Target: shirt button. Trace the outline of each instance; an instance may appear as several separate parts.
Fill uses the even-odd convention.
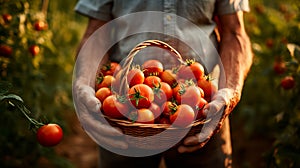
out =
[[[169,15],[166,15],[166,19],[169,21],[173,20],[171,19],[173,18]]]

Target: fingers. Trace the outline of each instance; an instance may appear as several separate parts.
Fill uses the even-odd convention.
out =
[[[77,97],[78,98],[74,100],[78,102],[77,103],[82,104],[89,110],[87,111],[94,112],[99,112],[101,107],[101,103],[95,96],[95,92],[93,88],[89,86],[85,85],[80,85],[82,86],[77,87],[77,92],[76,90]]]

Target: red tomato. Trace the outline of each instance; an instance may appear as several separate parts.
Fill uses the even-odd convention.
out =
[[[154,96],[154,102],[155,102],[160,105],[169,100],[172,98],[173,93],[172,89],[169,84],[165,83],[166,82],[163,82],[159,83],[159,85],[153,88],[155,98]]]
[[[63,131],[61,127],[59,125],[55,124],[47,124],[42,126],[38,129],[36,134],[37,138],[37,140],[42,146],[49,147],[54,146],[60,143],[63,137]]]
[[[29,52],[33,55],[31,56],[36,56],[40,51],[40,49],[38,45],[33,45],[29,47]]]
[[[0,56],[8,57],[12,55],[12,52],[13,50],[10,46],[6,45],[0,45]]]
[[[129,112],[129,106],[128,104],[123,97],[115,95],[110,95],[104,100],[102,108],[103,110],[104,115],[105,115],[109,117],[117,119],[121,119],[127,116]]]
[[[109,62],[103,65],[102,66],[100,71],[104,76],[108,75],[112,75],[113,77],[113,75],[118,73],[121,69],[121,67],[118,63],[114,62]]]
[[[286,66],[285,62],[281,61],[275,61],[273,65],[273,69],[275,73],[279,75],[284,73],[286,70]]]
[[[138,84],[142,84],[143,83],[145,78],[143,73],[140,69],[134,68],[135,69],[131,69],[128,73],[127,78],[128,84],[129,82],[129,87],[131,87]]]
[[[145,84],[152,88],[156,86],[158,86],[161,81],[161,79],[159,77],[155,76],[149,76],[145,78],[144,83]]]
[[[203,110],[205,105],[209,104],[208,103],[204,98],[201,98],[201,99],[198,104],[197,104],[195,108],[195,112],[197,113],[196,115],[196,119],[205,118],[206,118],[206,115],[205,115]]]
[[[150,107],[148,108],[151,112],[152,111],[153,114],[155,119],[159,117],[160,116],[162,112],[160,106],[154,103],[151,103]]]
[[[194,111],[192,107],[186,104],[180,104],[182,105],[178,105],[176,112],[170,116],[170,121],[174,126],[181,127],[185,127],[191,124],[194,120],[195,115]]]
[[[162,115],[166,117],[168,117],[176,111],[177,105],[174,103],[170,101],[168,101],[164,103],[161,107],[162,111]]]
[[[170,119],[166,117],[163,117],[159,118],[159,119],[157,123],[162,124],[171,124]]]
[[[115,78],[113,76],[109,75],[103,77],[101,76],[102,77],[97,77],[96,86],[96,90],[97,90],[103,87],[108,87],[109,89],[112,85],[113,82],[114,84]]]
[[[2,17],[5,23],[9,23],[12,19],[12,15],[8,14],[3,14]]]
[[[130,113],[129,115],[129,119],[134,122],[148,124],[154,124],[154,120],[155,118],[152,112],[148,109],[142,108],[143,109],[139,109]]]
[[[168,83],[172,88],[176,86],[177,83],[176,76],[172,71],[173,70],[167,70],[169,69],[165,70],[160,74],[161,81],[162,80],[164,82]]]
[[[296,83],[293,77],[291,76],[287,76],[285,77],[281,80],[281,84],[280,82],[282,88],[286,90],[290,90],[290,89],[294,88],[294,87]]]
[[[197,81],[197,85],[204,91],[204,98],[208,101],[210,101],[212,97],[217,91],[216,87],[213,84],[209,79],[201,79]]]
[[[34,24],[34,29],[38,31],[46,30],[48,27],[47,23],[43,21],[36,21]]]
[[[149,108],[154,99],[154,95],[153,91],[148,85],[142,84],[137,84],[130,88],[128,92],[129,98],[133,106],[139,109],[142,108]]]
[[[189,79],[194,79],[198,80],[203,78],[204,76],[204,67],[198,62],[193,61],[191,60],[187,60],[186,63],[186,65],[183,65],[179,68],[178,73],[178,77],[182,79],[186,79],[191,80]]]
[[[163,72],[163,65],[160,61],[156,60],[146,60],[148,61],[144,62],[142,66],[144,74],[146,75],[144,76],[156,75],[154,76],[159,76],[160,73]]]
[[[105,99],[106,98],[111,95],[112,95],[112,93],[110,89],[106,87],[103,87],[101,88],[96,91],[95,96],[99,99],[102,104]]]
[[[200,90],[197,86],[195,86],[191,85],[193,86],[188,86],[180,88],[177,93],[175,98],[178,104],[187,104],[191,106],[191,107],[195,107],[199,102],[202,96]]]

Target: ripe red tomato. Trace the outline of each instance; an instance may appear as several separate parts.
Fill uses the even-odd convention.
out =
[[[4,21],[6,24],[10,22],[12,19],[12,15],[8,14],[3,14],[2,17]]]
[[[37,138],[37,140],[42,146],[49,147],[54,146],[60,143],[63,137],[63,131],[61,127],[59,125],[55,124],[47,124],[42,126],[38,129],[36,134]]]
[[[98,89],[95,94],[95,96],[99,99],[102,104],[103,102],[108,96],[112,95],[112,93],[110,89],[106,87],[101,87],[103,88]]]
[[[169,84],[168,84],[164,82],[160,82],[158,86],[156,86],[153,88],[154,96],[154,102],[155,102],[160,105],[167,101],[171,99],[173,94],[173,91]]]
[[[152,112],[148,109],[142,108],[143,109],[139,109],[134,111],[129,114],[129,119],[134,122],[148,124],[154,124],[155,117],[154,116]]]
[[[170,116],[170,121],[174,126],[181,127],[185,127],[191,124],[194,120],[195,115],[194,111],[192,107],[186,104],[180,104],[182,105],[178,105],[177,108],[176,112]]]
[[[170,119],[166,117],[160,117],[157,123],[160,124],[171,124]]]
[[[191,107],[195,107],[199,102],[202,96],[201,95],[200,89],[196,86],[192,85],[193,86],[188,86],[180,88],[177,93],[175,98],[178,104],[187,104],[191,106]]]
[[[156,60],[148,60],[144,62],[142,66],[144,74],[146,75],[144,76],[156,75],[154,76],[159,76],[160,73],[163,72],[163,65],[160,61]]]
[[[286,66],[285,62],[281,61],[275,61],[273,65],[273,69],[275,73],[279,75],[284,73],[286,70]]]
[[[217,89],[209,79],[201,79],[197,81],[197,85],[204,91],[204,97],[208,102],[211,101],[212,96],[217,92]]]
[[[8,57],[12,55],[12,52],[13,50],[10,46],[6,45],[0,45],[0,56]]]
[[[104,115],[108,116],[109,117],[117,119],[121,119],[128,116],[129,111],[129,107],[128,102],[126,102],[125,98],[124,98],[120,96],[114,95],[110,95],[103,101],[103,105],[102,107]]]
[[[152,111],[153,114],[155,119],[156,119],[160,116],[162,112],[160,106],[155,103],[151,103],[150,107],[148,108],[151,112]]]
[[[130,88],[128,92],[129,98],[133,106],[139,109],[142,108],[149,108],[154,99],[154,95],[153,91],[148,85],[142,84],[137,84]]]
[[[284,77],[281,81],[281,83],[280,83],[282,88],[286,90],[290,90],[290,89],[294,88],[294,87],[296,83],[296,82],[292,76],[288,76]]]
[[[40,49],[38,45],[31,45],[29,48],[29,52],[33,55],[31,56],[36,56],[40,51]]]
[[[34,29],[38,31],[46,30],[48,27],[47,23],[44,21],[38,20],[40,21],[36,21],[34,24]]]
[[[189,79],[187,80],[193,79],[198,80],[203,78],[204,76],[204,67],[198,62],[196,62],[192,60],[187,60],[185,65],[180,66],[179,71],[178,69],[178,74],[177,74],[179,78],[184,79]]]
[[[158,86],[161,81],[161,79],[159,77],[155,76],[147,76],[144,81],[144,85],[145,84],[152,88],[156,86]]]
[[[168,70],[164,70],[160,75],[161,80],[164,82],[168,83],[172,88],[176,86],[177,82],[176,78],[176,74],[173,73],[172,70],[166,69]]]
[[[108,87],[109,89],[112,85],[113,82],[114,84],[115,78],[113,76],[109,75],[105,76],[97,77],[96,86],[96,90],[97,90],[103,87]]]
[[[118,63],[114,62],[109,62],[103,65],[102,66],[100,71],[104,76],[109,75],[113,76],[113,75],[118,73],[121,69],[121,67]]]
[[[165,102],[161,107],[162,111],[162,116],[168,117],[176,111],[177,105],[174,103],[170,101]]]
[[[128,73],[127,78],[128,84],[129,82],[129,87],[131,87],[138,84],[142,84],[144,82],[145,76],[144,78],[144,73],[139,69],[137,68],[133,68],[135,69],[131,69]]]
[[[199,102],[196,106],[195,109],[196,114],[197,112],[196,117],[196,119],[205,118],[206,118],[206,115],[205,115],[203,110],[205,105],[209,104],[208,103],[204,98],[201,98]]]

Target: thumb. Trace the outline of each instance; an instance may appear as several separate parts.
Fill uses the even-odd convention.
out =
[[[81,85],[83,86],[78,87],[76,92],[78,97],[75,101],[80,101],[80,105],[81,104],[82,104],[89,110],[87,111],[94,112],[99,112],[101,107],[101,103],[95,96],[95,92],[93,88],[89,86],[85,85]]]

